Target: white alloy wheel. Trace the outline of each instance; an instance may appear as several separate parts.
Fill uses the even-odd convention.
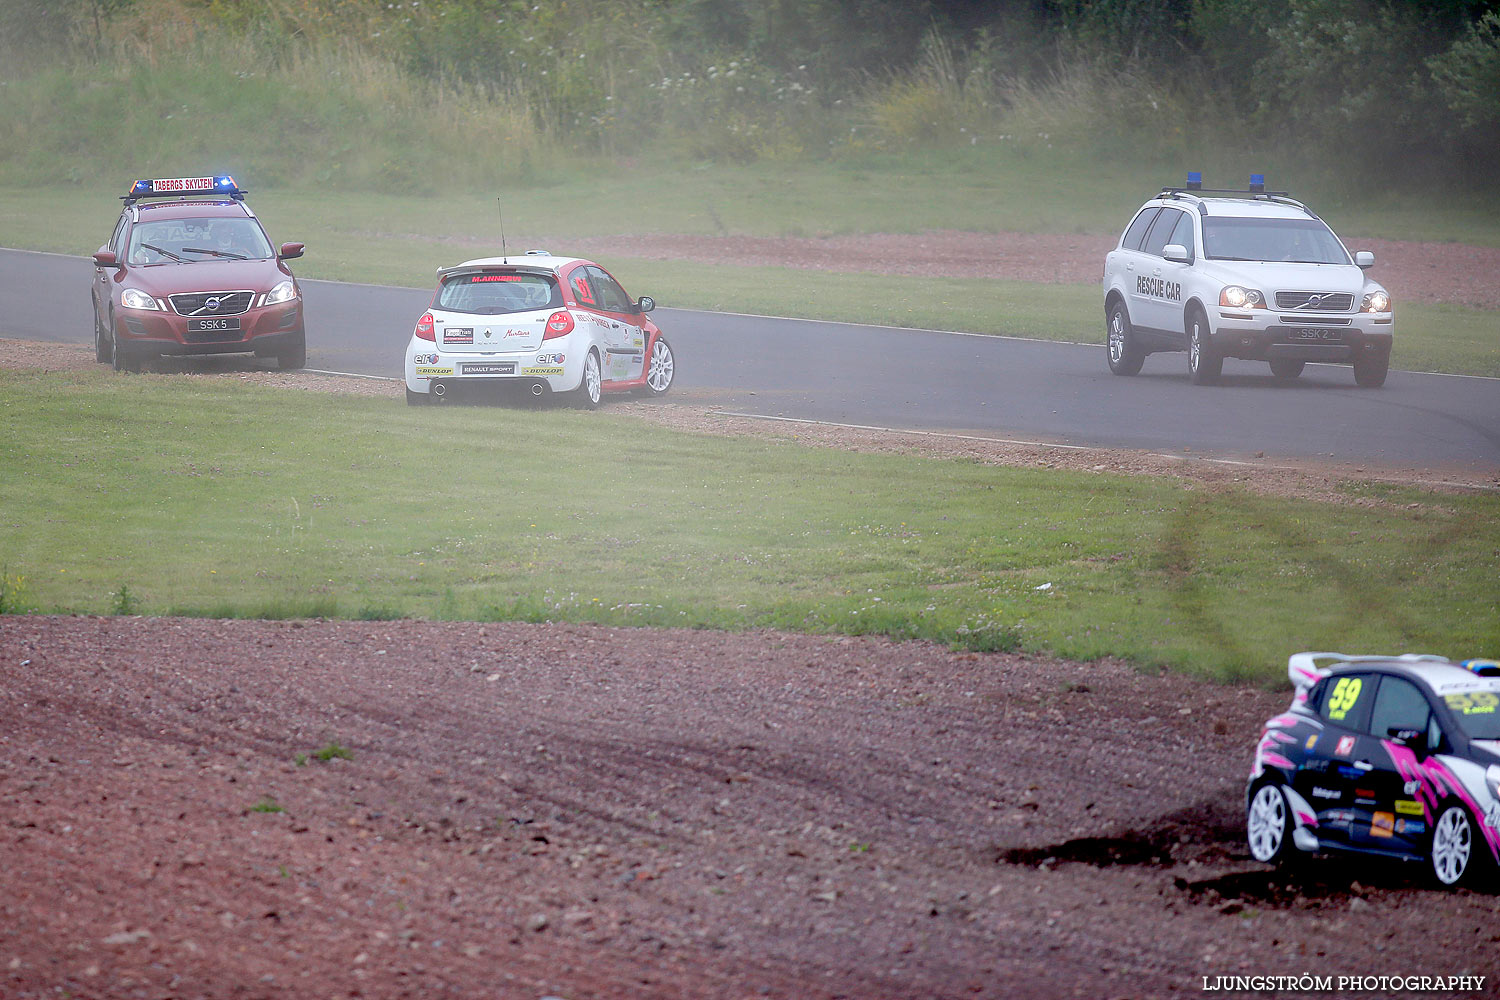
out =
[[[1433,872],[1438,881],[1446,886],[1453,886],[1461,882],[1469,870],[1474,848],[1474,827],[1465,809],[1458,805],[1450,805],[1441,813],[1433,828],[1430,859]]]
[[[1289,846],[1291,822],[1290,810],[1285,797],[1279,786],[1268,783],[1260,786],[1252,798],[1247,815],[1247,838],[1252,856],[1258,861],[1266,863],[1277,863],[1284,859]]]
[[[585,359],[581,381],[576,393],[576,405],[588,409],[596,409],[599,405],[602,392],[602,377],[599,356],[595,351],[590,350]]]
[[[653,346],[646,381],[646,387],[651,395],[659,396],[666,393],[671,386],[675,376],[675,360],[671,349],[665,337],[659,335]]]

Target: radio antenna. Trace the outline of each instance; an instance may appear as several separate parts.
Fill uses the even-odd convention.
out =
[[[506,257],[506,247],[504,231],[503,214],[502,198],[497,195],[497,213],[499,217],[500,233],[502,248],[502,258]]]

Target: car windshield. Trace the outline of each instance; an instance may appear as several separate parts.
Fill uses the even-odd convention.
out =
[[[1331,264],[1351,264],[1349,256],[1331,230],[1317,219],[1216,217],[1203,218],[1204,254],[1209,259]]]
[[[440,286],[435,308],[446,311],[473,314],[492,315],[562,308],[564,303],[556,276],[549,274],[530,272],[513,272],[503,273],[488,272],[458,274],[447,277]]]
[[[1444,700],[1462,730],[1470,739],[1500,740],[1500,686],[1495,689],[1446,694]]]
[[[127,259],[133,264],[225,259],[266,259],[274,256],[271,246],[260,226],[251,218],[192,218],[188,219],[159,219],[139,222],[132,228]]]

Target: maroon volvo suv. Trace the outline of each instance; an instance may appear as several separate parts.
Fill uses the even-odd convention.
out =
[[[92,293],[97,361],[113,363],[115,370],[138,370],[143,362],[156,356],[246,353],[275,358],[279,369],[302,368],[307,358],[301,289],[285,261],[302,256],[303,243],[284,243],[275,249],[231,176],[138,180],[133,184],[110,240],[93,255],[95,270]]]

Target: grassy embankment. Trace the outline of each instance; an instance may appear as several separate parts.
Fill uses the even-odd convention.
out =
[[[1500,499],[1381,486],[1340,486],[1337,503],[1269,498],[1235,490],[1205,492],[1172,480],[993,467],[962,461],[852,454],[784,443],[644,430],[627,416],[526,409],[408,411],[385,400],[327,396],[168,376],[117,377],[102,371],[77,374],[0,373],[0,406],[7,426],[0,461],[0,610],[272,617],[323,616],[580,621],[627,625],[786,629],[928,638],[974,649],[1030,648],[1083,659],[1109,655],[1226,678],[1280,683],[1284,655],[1296,649],[1421,650],[1460,655],[1500,649],[1494,553],[1500,550]]]
[[[308,47],[268,56],[248,40],[169,51],[119,49],[100,61],[66,60],[6,81],[0,128],[11,140],[0,156],[0,244],[70,253],[91,253],[108,234],[119,195],[131,178],[230,170],[245,184],[276,239],[302,239],[311,249],[297,269],[302,276],[426,287],[436,266],[499,249],[498,196],[504,196],[507,244],[567,251],[570,238],[633,233],[780,236],[969,230],[1114,234],[1147,193],[1197,167],[1214,183],[1231,184],[1253,167],[1308,200],[1347,238],[1426,239],[1500,246],[1500,210],[1491,199],[1353,189],[1281,154],[1241,151],[1177,135],[1155,156],[1140,138],[1103,131],[1074,79],[1056,96],[1030,89],[997,112],[929,72],[875,86],[843,120],[828,110],[788,118],[784,108],[724,108],[699,91],[656,95],[670,113],[703,129],[700,135],[616,136],[599,147],[541,130],[515,95],[412,77],[379,56],[342,47]],[[652,294],[664,305],[1089,342],[1102,338],[1099,296],[1095,285],[880,276],[625,258],[607,260],[631,289]],[[1398,367],[1500,376],[1500,316],[1490,312],[1399,302]],[[732,123],[758,114],[759,146],[741,151],[755,162],[733,163],[692,154],[729,146]],[[955,135],[930,134],[933,120],[949,122]],[[775,132],[778,121],[795,131],[795,142]]]

